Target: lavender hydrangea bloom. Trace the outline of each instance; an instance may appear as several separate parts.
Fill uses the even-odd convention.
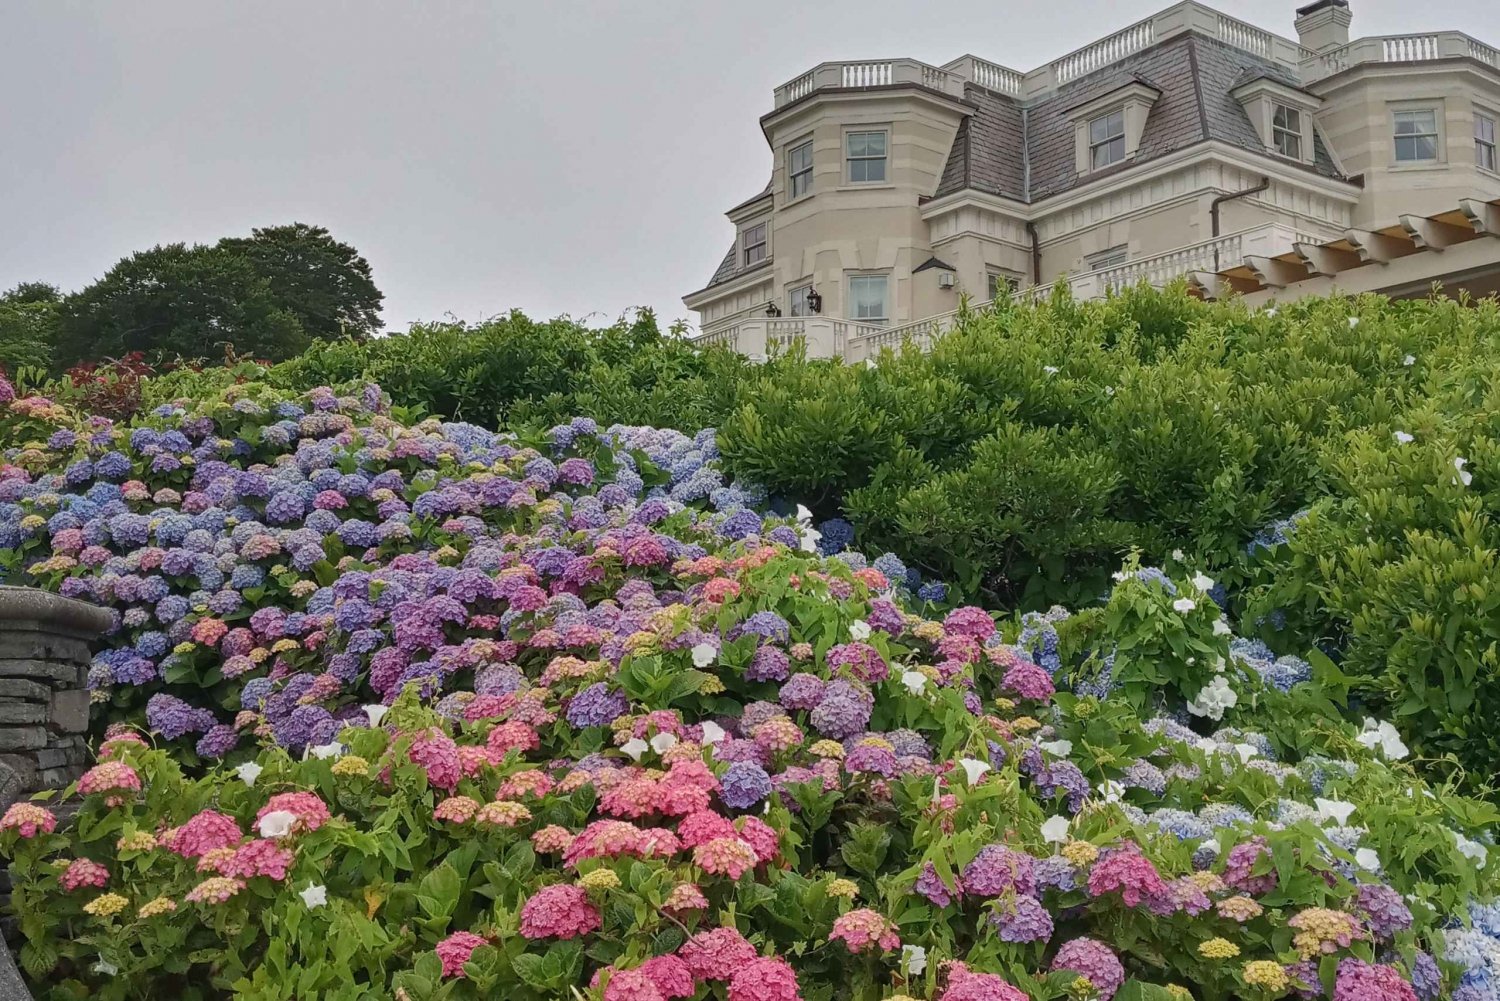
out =
[[[730,809],[748,809],[770,796],[772,789],[772,783],[769,775],[760,765],[749,761],[737,761],[730,765],[721,779],[720,797]]]
[[[576,728],[607,725],[627,711],[628,703],[624,694],[610,689],[605,682],[597,682],[581,691],[570,700],[565,716],[570,725]]]
[[[1017,895],[1001,905],[1000,909],[990,915],[989,920],[996,928],[1002,941],[1016,943],[1045,941],[1051,938],[1054,929],[1052,917],[1044,905],[1033,896]]]
[[[837,680],[827,684],[819,701],[809,718],[812,725],[820,734],[836,739],[842,739],[862,732],[868,726],[874,701],[873,697],[866,689],[852,682]],[[782,692],[785,705],[785,686]]]
[[[1379,938],[1388,939],[1411,926],[1413,918],[1400,894],[1390,887],[1382,884],[1365,884],[1359,888],[1356,905],[1359,911],[1364,914],[1371,931]]]
[[[175,740],[189,733],[198,733],[211,729],[216,723],[213,714],[205,709],[195,707],[176,697],[161,692],[149,698],[146,714],[148,725],[168,740]]]

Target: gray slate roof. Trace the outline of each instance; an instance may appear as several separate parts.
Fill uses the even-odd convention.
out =
[[[1189,34],[1137,52],[1108,68],[1065,85],[1029,104],[969,84],[965,97],[980,109],[962,124],[934,197],[970,188],[1027,202],[1058,195],[1079,184],[1207,140],[1215,140],[1263,153],[1265,148],[1246,113],[1230,92],[1238,85],[1261,75],[1300,89],[1300,82],[1282,67],[1219,41]],[[1136,158],[1103,172],[1081,178],[1076,172],[1074,132],[1065,112],[1132,82],[1143,82],[1162,92],[1150,111]],[[1319,136],[1315,136],[1314,169],[1327,176],[1339,176]]]

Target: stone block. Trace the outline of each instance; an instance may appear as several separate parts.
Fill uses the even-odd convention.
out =
[[[21,631],[7,632],[0,629],[0,659],[29,659],[56,660],[75,663],[88,663],[91,659],[89,644],[81,639],[43,631]]]
[[[82,665],[68,662],[38,659],[0,658],[0,678],[16,678],[44,680],[66,687],[80,687],[84,681],[85,669]]]
[[[34,768],[52,768],[61,767],[69,763],[66,749],[55,747],[45,747],[34,752],[32,756],[34,763]]]
[[[35,681],[19,678],[0,678],[0,699],[12,700],[16,699],[46,703],[50,700],[52,689],[50,685]]]
[[[48,707],[42,703],[24,702],[0,703],[0,727],[28,724],[46,723],[48,719]]]
[[[0,728],[0,751],[10,751],[29,750],[44,747],[47,739],[46,730],[40,726],[16,726]]]
[[[52,697],[48,723],[51,730],[60,733],[81,733],[87,730],[89,721],[90,693],[82,688],[55,692]],[[5,708],[0,705],[0,714]]]

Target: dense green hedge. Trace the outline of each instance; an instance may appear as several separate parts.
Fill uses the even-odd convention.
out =
[[[1404,717],[1418,751],[1457,754],[1482,775],[1500,760],[1500,742],[1478,724],[1500,709],[1493,511],[1500,312],[1495,303],[1332,298],[1267,309],[1195,301],[1181,291],[1138,289],[1104,302],[1074,303],[1062,292],[1038,306],[1004,303],[972,315],[931,350],[888,353],[872,366],[849,366],[792,355],[757,364],[659,332],[649,314],[593,332],[567,320],[537,323],[516,313],[478,326],[432,325],[364,344],[326,343],[262,375],[290,389],[373,377],[402,405],[485,424],[549,423],[576,414],[685,429],[715,426],[728,470],[812,507],[819,518],[846,517],[864,549],[892,549],[925,574],[953,581],[963,596],[1023,610],[1091,601],[1130,549],[1162,562],[1176,549],[1225,584],[1274,648],[1301,653],[1318,644],[1341,660],[1365,695]],[[1311,506],[1313,511],[1286,545],[1245,552],[1261,529]],[[169,398],[199,380],[228,380],[222,371],[160,379],[147,396]],[[1464,457],[1471,483],[1459,483],[1456,457]]]

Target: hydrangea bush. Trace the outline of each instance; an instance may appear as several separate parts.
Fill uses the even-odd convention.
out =
[[[202,410],[168,406],[130,429],[56,416],[46,447],[12,449],[0,478],[0,539],[11,572],[121,612],[92,678],[107,728],[67,824],[43,801],[18,803],[0,819],[28,976],[49,996],[512,998],[1018,1001],[1332,997],[1335,1001],[1492,1000],[1500,931],[1489,858],[1495,809],[1418,779],[1389,724],[1345,722],[1327,709],[1312,669],[1229,634],[1206,579],[1128,566],[1104,605],[1001,621],[977,606],[938,610],[890,562],[824,557],[806,520],[765,515],[763,499],[714,473],[712,436],[569,422],[532,445],[463,424],[406,423],[371,386],[352,398],[322,389],[294,402],[249,386]]]

